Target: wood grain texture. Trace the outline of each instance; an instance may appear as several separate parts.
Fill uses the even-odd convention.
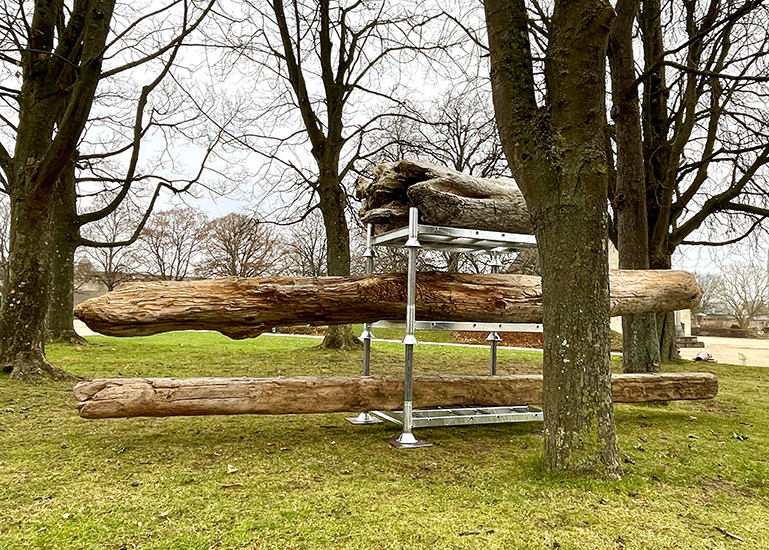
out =
[[[290,278],[232,278],[196,281],[164,281],[127,284],[114,291],[82,303],[75,310],[75,315],[95,331],[109,336],[141,336],[176,330],[215,330],[233,338],[255,337],[275,326],[344,324],[404,319],[407,278],[401,274],[375,274],[358,277]],[[483,275],[420,273],[417,278],[417,318],[428,321],[514,322],[542,322],[542,294],[540,278],[533,276],[503,274]],[[702,292],[692,275],[686,272],[654,270],[650,271],[613,271],[611,281],[611,315],[660,312],[691,308],[698,303]]]
[[[356,185],[356,195],[362,201],[361,218],[365,223],[372,223],[385,228],[399,227],[408,224],[408,207],[414,206],[419,210],[421,223],[454,227],[532,234],[533,229],[523,196],[514,180],[509,178],[481,178],[467,175],[445,167],[424,161],[401,160],[377,165],[373,170],[374,180],[360,179]]]
[[[293,414],[354,412],[370,410],[398,410],[402,408],[403,381],[396,377],[359,377],[218,378],[174,379],[168,378],[104,379],[81,382],[73,390],[80,414],[83,418],[150,417],[237,414]],[[542,404],[542,375],[499,376],[465,376],[443,375],[415,377],[414,382],[414,408],[465,406],[505,406]],[[613,401],[617,403],[709,399],[718,393],[717,377],[708,373],[663,373],[659,374],[614,374],[612,380]]]

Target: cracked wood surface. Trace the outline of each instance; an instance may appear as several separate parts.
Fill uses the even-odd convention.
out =
[[[407,285],[406,276],[402,274],[374,274],[358,277],[288,278],[232,278],[196,281],[163,281],[126,284],[114,291],[82,303],[75,310],[75,315],[94,331],[111,336],[141,336],[176,330],[216,330],[232,338],[254,337],[276,326],[303,325],[330,325],[404,319]],[[417,319],[428,321],[516,322],[542,322],[542,293],[540,277],[508,274],[483,275],[420,273],[416,280]],[[691,308],[699,302],[702,291],[691,274],[680,271],[618,271],[611,272],[611,317],[631,313],[655,313]]]
[[[356,195],[362,202],[360,213],[362,221],[387,229],[408,225],[408,208],[414,206],[420,211],[420,222],[436,225],[484,230],[532,234],[533,228],[524,199],[515,181],[510,178],[483,178],[471,176],[445,167],[424,161],[401,160],[379,164],[373,168],[374,180],[360,178],[356,184]]]
[[[186,416],[228,414],[293,414],[354,412],[370,410],[397,410],[402,408],[403,380],[397,377],[330,377],[243,378],[209,378],[179,379],[165,378],[103,379],[81,382],[73,390],[81,417],[93,418]],[[414,408],[465,406],[509,406],[542,404],[542,375],[488,376],[418,376],[414,380]],[[657,374],[615,374],[612,378],[613,402],[620,403],[704,399],[713,398],[718,392],[717,378],[709,373],[661,373]]]

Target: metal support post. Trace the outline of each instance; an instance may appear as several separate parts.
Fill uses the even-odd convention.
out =
[[[407,303],[406,318],[406,329],[403,341],[405,348],[404,394],[403,415],[403,429],[401,435],[396,438],[392,438],[387,441],[396,448],[415,448],[433,445],[423,440],[419,440],[412,434],[413,422],[413,360],[414,346],[417,342],[415,335],[416,315],[416,262],[418,250],[421,246],[418,239],[418,209],[412,206],[409,210],[409,236],[404,246],[408,249]]]
[[[363,353],[362,376],[370,376],[371,341],[374,337],[372,332],[370,323],[364,323],[363,330],[361,337],[364,346]],[[375,254],[372,246],[373,232],[373,224],[367,224],[366,249],[364,253],[366,274],[371,274],[373,271],[373,265]],[[366,412],[361,412],[357,417],[345,418],[349,423],[357,425],[381,424],[384,421]]]
[[[494,376],[497,372],[497,350],[498,342],[502,340],[500,336],[496,331],[491,331],[486,340],[490,343],[490,375]],[[499,254],[495,251],[490,252],[491,258],[490,266],[492,274],[498,273],[502,263],[499,258]]]
[[[498,342],[502,340],[500,336],[497,332],[491,332],[486,339],[490,345],[490,375],[494,376],[497,372],[497,350]]]

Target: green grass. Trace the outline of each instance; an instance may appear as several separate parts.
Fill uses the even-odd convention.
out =
[[[769,410],[769,371],[756,368],[707,364],[719,377],[721,390],[716,400],[662,405],[617,405],[617,426],[626,472],[617,482],[565,478],[546,471],[542,463],[541,424],[477,426],[419,430],[417,434],[437,444],[430,448],[397,451],[383,441],[399,432],[391,425],[355,427],[344,422],[344,415],[194,417],[89,421],[79,418],[68,387],[60,384],[28,385],[0,379],[0,548],[101,549],[351,548],[356,549],[422,548],[439,549],[608,549],[719,548],[762,549],[769,547]],[[145,338],[93,338],[91,347],[50,346],[48,354],[54,364],[83,377],[154,376],[262,376],[312,374],[358,374],[361,354],[311,351],[317,340],[268,336],[236,342],[212,333],[175,333]],[[485,373],[489,366],[486,349],[420,346],[416,354],[416,372]],[[402,345],[375,341],[373,371],[381,375],[402,373]],[[500,373],[530,372],[539,368],[539,353],[500,351]],[[666,371],[702,368],[701,363],[665,364]],[[724,536],[714,525],[745,539],[743,543]]]

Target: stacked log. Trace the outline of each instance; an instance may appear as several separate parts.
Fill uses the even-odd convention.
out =
[[[81,416],[86,418],[149,417],[240,414],[296,414],[400,410],[403,402],[403,380],[395,377],[359,377],[216,378],[178,379],[163,378],[106,379],[81,382],[73,389]],[[441,375],[414,378],[414,404],[415,408],[536,405],[541,404],[542,392],[542,375],[504,376],[457,376]],[[708,373],[664,373],[660,374],[616,374],[611,378],[614,403],[629,403],[713,398],[717,394],[718,384],[715,376]]]
[[[523,196],[514,180],[507,178],[478,178],[424,161],[401,160],[378,165],[373,169],[374,180],[359,179],[356,185],[356,195],[362,202],[360,213],[362,221],[388,229],[406,225],[408,221],[408,208],[414,206],[419,210],[421,222],[427,224],[517,233],[532,234],[533,229]]]
[[[290,278],[232,278],[196,281],[167,281],[132,283],[99,297],[80,303],[74,313],[94,331],[111,336],[139,336],[184,329],[216,330],[232,338],[254,337],[276,326],[303,325],[330,325],[404,319],[407,289],[406,276],[401,274],[375,274],[358,277]],[[422,273],[417,277],[416,296],[416,311],[418,319],[428,321],[514,322],[535,323],[542,321],[542,293],[540,277],[508,274],[481,275]],[[611,275],[611,315],[654,313],[691,308],[699,302],[702,291],[691,274],[679,271],[615,270]]]

